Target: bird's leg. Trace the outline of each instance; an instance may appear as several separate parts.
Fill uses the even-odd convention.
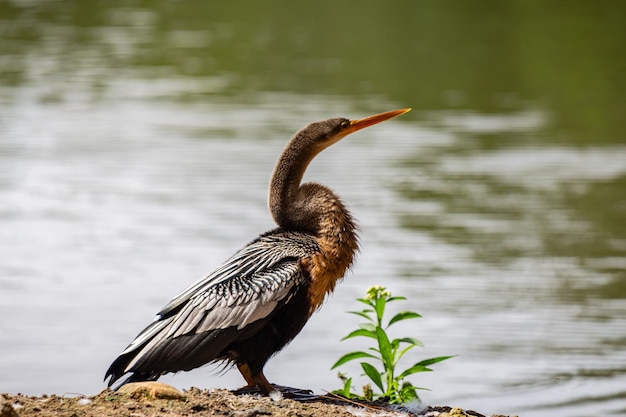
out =
[[[241,390],[250,388],[254,388],[257,384],[247,363],[240,363],[242,364],[237,364],[238,369],[242,375],[245,380],[247,385],[246,386],[241,388]]]
[[[268,395],[272,392],[280,392],[288,398],[303,401],[310,400],[316,397],[311,390],[306,390],[276,385],[273,385],[267,380],[262,371],[255,374],[253,374],[250,368],[245,362],[237,365],[238,369],[246,381],[247,385],[232,392],[238,395],[256,393],[260,392],[265,395]]]
[[[248,364],[246,363],[237,364],[238,369],[247,383],[247,385],[233,392],[236,393],[247,393],[256,391],[257,392],[259,391],[268,396],[270,392],[275,391],[275,389],[269,382],[264,375],[262,371],[255,374],[253,374]]]
[[[254,380],[259,389],[266,395],[267,395],[271,394],[269,393],[276,390],[275,389],[269,382],[264,375],[262,371],[259,371],[257,374],[253,375]]]

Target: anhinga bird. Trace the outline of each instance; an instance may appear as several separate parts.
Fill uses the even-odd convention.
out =
[[[406,113],[411,109],[399,109],[356,120],[336,118],[309,124],[294,135],[278,159],[269,185],[269,209],[278,227],[260,236],[242,248],[222,265],[178,295],[158,313],[154,321],[140,333],[107,370],[105,379],[110,376],[109,387],[126,374],[131,374],[123,383],[155,380],[166,373],[190,370],[215,361],[224,360],[236,365],[250,388],[257,387],[266,395],[274,389],[263,374],[263,368],[268,359],[293,339],[301,330],[309,318],[320,306],[350,266],[358,249],[355,221],[339,197],[327,187],[316,183],[301,183],[306,168],[315,156],[350,133]]]

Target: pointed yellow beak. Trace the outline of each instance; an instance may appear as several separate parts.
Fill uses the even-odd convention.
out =
[[[345,135],[350,134],[359,130],[390,119],[401,115],[410,111],[411,108],[402,109],[394,110],[378,114],[355,120],[350,120],[350,126],[344,131]]]

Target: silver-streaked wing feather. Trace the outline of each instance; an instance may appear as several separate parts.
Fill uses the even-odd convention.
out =
[[[174,346],[177,339],[187,336],[205,334],[222,329],[233,328],[239,330],[270,315],[278,305],[288,302],[298,286],[303,285],[306,278],[302,272],[299,260],[317,249],[317,244],[312,237],[304,234],[292,234],[286,235],[278,233],[264,235],[247,245],[236,253],[220,267],[182,292],[159,312],[154,322],[138,335],[121,355],[136,351],[133,358],[125,368],[125,372],[131,371],[167,345]],[[190,347],[185,346],[179,353],[184,356]],[[215,340],[216,344],[223,342]]]
[[[301,258],[317,249],[317,244],[310,236],[303,234],[291,233],[288,237],[283,234],[267,234],[258,238],[238,251],[222,265],[203,278],[199,280],[183,291],[158,312],[157,316],[163,317],[183,304],[196,294],[202,293],[212,286],[235,276],[248,276],[256,271],[261,271],[275,264],[285,258]]]

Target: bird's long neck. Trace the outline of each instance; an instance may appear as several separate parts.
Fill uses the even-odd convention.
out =
[[[280,227],[290,230],[305,230],[314,232],[314,221],[315,213],[310,212],[316,208],[310,206],[302,194],[301,183],[304,173],[310,162],[322,149],[316,146],[304,137],[300,137],[298,132],[288,144],[277,162],[270,183],[268,204],[273,218]]]
[[[357,227],[352,216],[339,197],[330,189],[320,184],[314,183],[301,184],[304,173],[309,163],[323,148],[317,148],[296,135],[284,150],[277,163],[270,184],[269,205],[272,216],[278,225],[283,229],[310,233],[314,235],[319,245],[320,251],[303,261],[311,277],[311,284],[309,288],[310,313],[318,309],[327,294],[333,290],[338,280],[342,278],[347,270],[351,266],[358,249]]]

